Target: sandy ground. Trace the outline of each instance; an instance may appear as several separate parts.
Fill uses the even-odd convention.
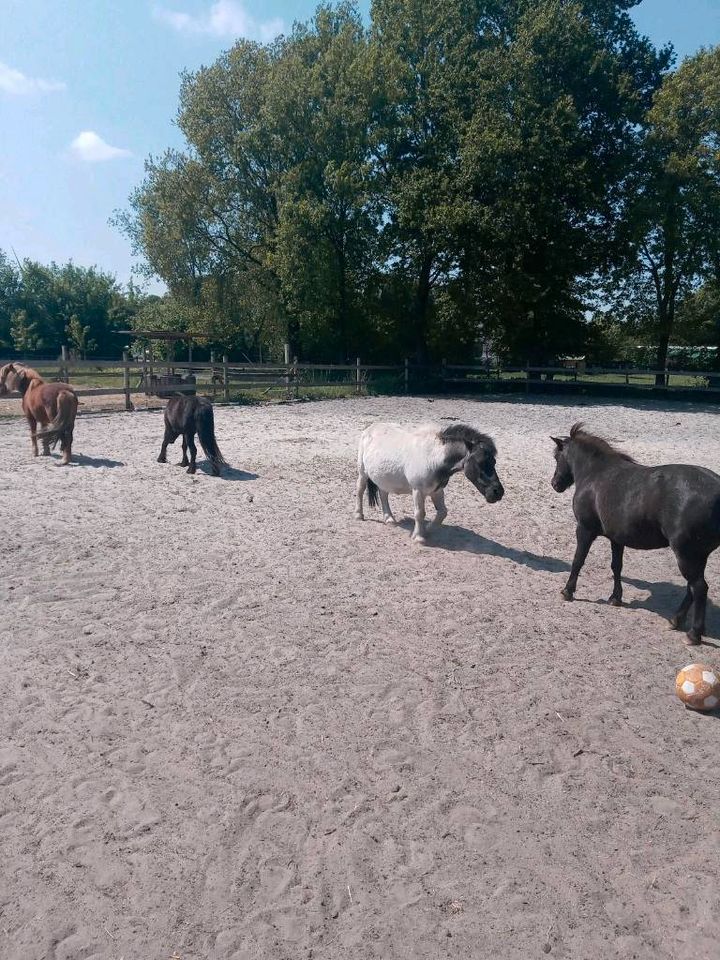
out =
[[[594,547],[573,605],[559,598],[575,543],[570,494],[553,493],[550,435],[581,417],[647,462],[688,461],[719,469],[717,413],[680,404],[665,408],[401,398],[363,399],[217,411],[218,441],[234,469],[223,480],[155,463],[163,429],[159,411],[82,416],[76,430],[77,463],[64,471],[47,459],[32,460],[24,422],[0,421],[0,515],[2,519],[0,761],[0,956],[5,960],[316,960],[422,958],[715,958],[720,940],[718,718],[687,712],[673,695],[676,670],[695,659],[720,667],[720,613],[710,605],[707,646],[690,652],[663,620],[682,595],[672,554],[627,552],[624,609],[610,608],[609,545]],[[378,418],[415,422],[443,417],[464,418],[496,436],[506,497],[489,507],[461,476],[448,486],[448,522],[426,549],[409,541],[411,498],[396,498],[397,528],[352,520],[358,431]],[[719,555],[709,563],[710,594],[720,598]]]

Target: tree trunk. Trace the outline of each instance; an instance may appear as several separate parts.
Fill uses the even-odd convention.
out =
[[[433,258],[432,254],[426,254],[421,263],[417,290],[414,317],[415,360],[420,364],[426,363],[428,358],[427,335],[427,325],[431,286],[431,273]]]
[[[656,371],[662,371],[666,370],[669,342],[670,342],[671,328],[668,324],[666,318],[661,318],[660,334],[658,340],[656,358]],[[655,381],[655,386],[666,386],[666,377],[664,373],[656,372]]]
[[[347,281],[347,266],[344,246],[342,242],[336,247],[338,260],[339,278],[338,277],[339,291],[338,322],[341,346],[343,354],[342,362],[349,362],[350,356]]]

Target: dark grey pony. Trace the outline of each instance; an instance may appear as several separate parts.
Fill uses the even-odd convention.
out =
[[[164,411],[165,432],[158,462],[163,463],[167,462],[167,446],[175,441],[182,434],[183,457],[180,466],[188,466],[188,473],[192,474],[196,473],[196,458],[197,450],[194,439],[196,434],[209,461],[214,475],[219,475],[221,467],[226,465],[217,443],[214,431],[214,416],[211,402],[205,398],[196,396],[177,395],[170,398]],[[186,455],[190,449],[190,461]]]
[[[621,572],[625,547],[644,550],[672,547],[681,573],[688,583],[685,597],[670,622],[674,629],[682,629],[691,605],[693,609],[687,644],[699,644],[705,628],[705,616],[708,587],[704,574],[708,557],[720,544],[720,477],[709,469],[688,465],[643,466],[602,439],[586,432],[578,422],[572,427],[569,437],[554,438],[556,467],[551,483],[556,492],[562,492],[575,483],[573,508],[577,523],[577,546],[569,578],[561,595],[567,600],[573,600],[579,574],[594,540],[601,535],[611,541],[614,587],[608,602],[619,607],[622,600]]]

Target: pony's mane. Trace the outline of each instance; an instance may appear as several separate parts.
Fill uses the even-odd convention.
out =
[[[630,462],[635,462],[633,458],[628,454],[618,449],[601,437],[597,436],[586,431],[582,422],[577,422],[571,427],[570,434],[570,439],[578,443],[589,452],[599,453],[605,455],[613,455]]]
[[[453,442],[463,442],[470,448],[477,446],[481,446],[489,451],[495,456],[496,450],[495,444],[491,437],[478,431],[474,428],[464,423],[456,423],[448,426],[441,430],[438,435],[441,440],[446,443]]]

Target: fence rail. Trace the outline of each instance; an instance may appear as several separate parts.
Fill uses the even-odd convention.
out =
[[[598,367],[586,367],[584,363],[561,366],[530,366],[483,364],[450,364],[421,365],[406,360],[401,364],[363,364],[359,357],[354,364],[269,363],[259,364],[230,362],[227,357],[208,361],[171,361],[131,360],[125,355],[122,360],[72,360],[68,358],[29,361],[46,379],[72,382],[80,396],[124,396],[126,409],[133,410],[132,395],[166,396],[176,393],[205,392],[229,401],[232,395],[248,391],[278,391],[288,397],[299,396],[302,389],[342,386],[359,394],[379,385],[385,392],[487,390],[542,392],[578,391],[586,388],[609,393],[622,389],[649,394],[681,392],[720,400],[720,372]],[[0,366],[9,361],[0,359]]]

